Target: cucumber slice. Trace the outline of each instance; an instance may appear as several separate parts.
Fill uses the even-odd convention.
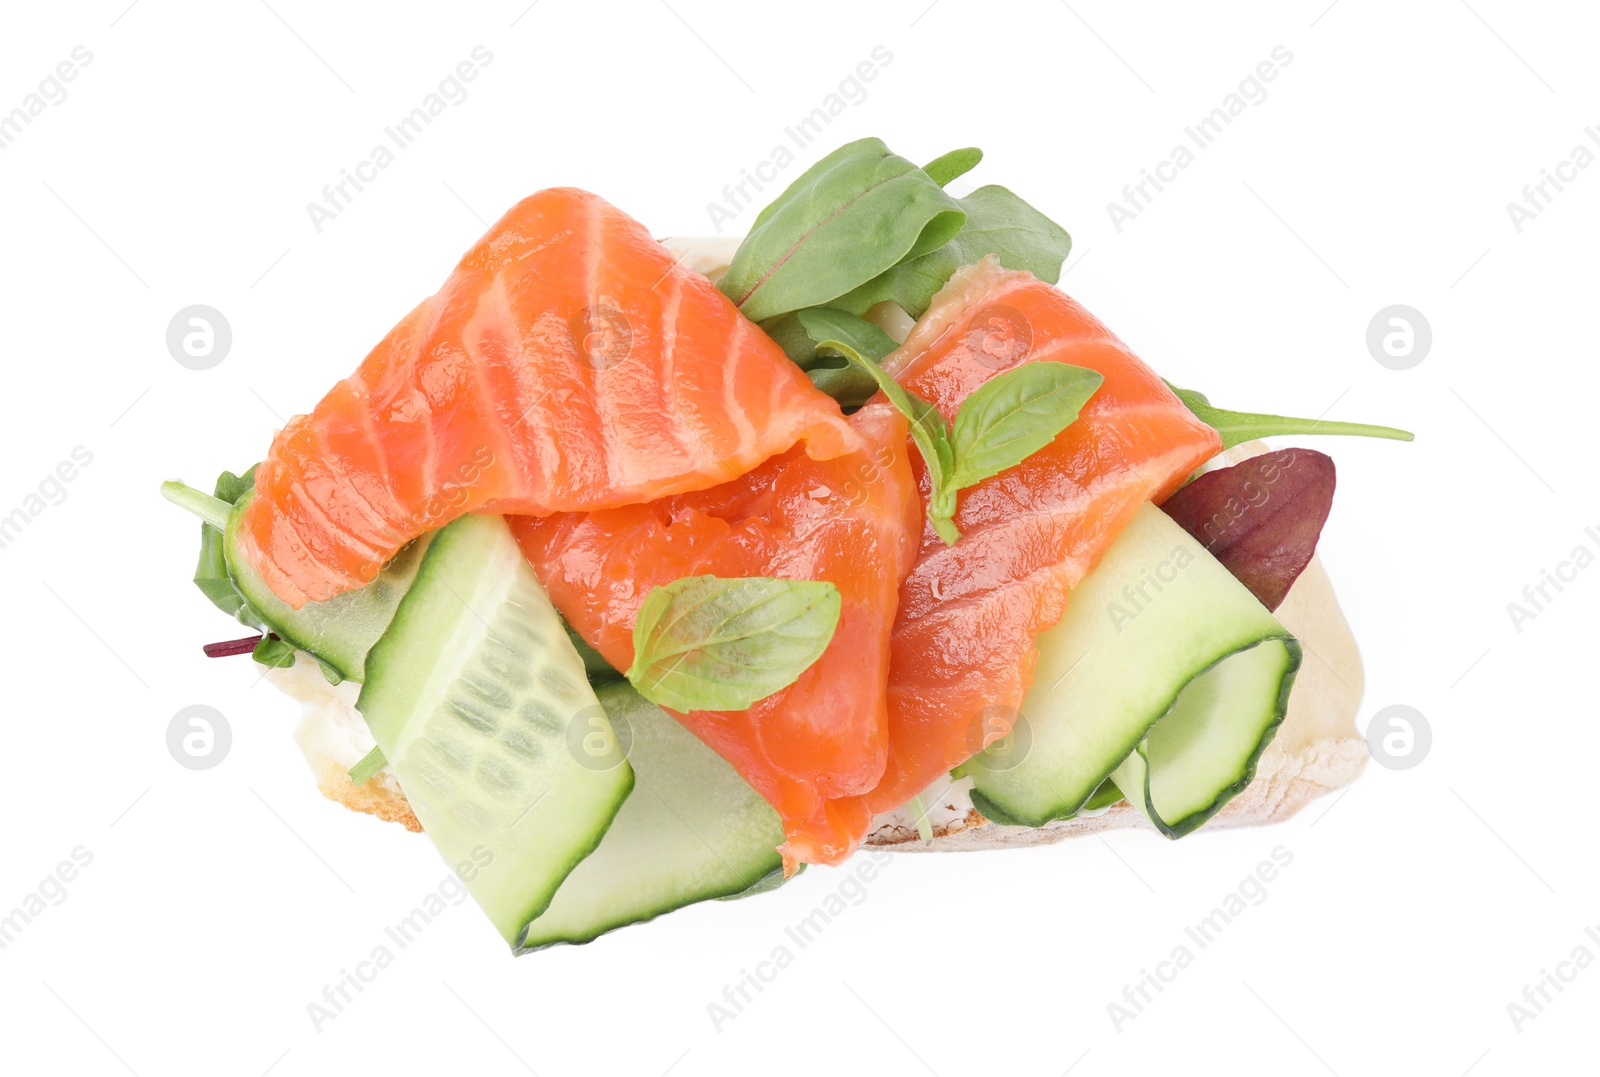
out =
[[[775,847],[785,839],[779,815],[726,762],[666,712],[643,698],[626,682],[600,687],[596,693],[624,743],[637,783],[596,851],[576,867],[559,890],[549,908],[530,925],[523,946],[534,950],[561,943],[583,943],[622,926],[643,922],[695,902],[765,892],[782,882],[781,859]]]
[[[357,704],[425,831],[451,866],[471,860],[482,867],[463,875],[470,892],[508,943],[521,948],[529,923],[544,912],[562,881],[599,843],[633,785],[633,770],[617,749],[615,735],[556,612],[501,517],[469,514],[437,532],[391,624],[367,657],[367,678]]]
[[[277,597],[250,565],[238,547],[237,529],[244,510],[253,498],[253,490],[243,495],[232,508],[221,546],[227,569],[235,587],[268,630],[295,648],[307,652],[348,681],[363,682],[367,655],[391,622],[400,603],[415,578],[431,536],[423,535],[400,550],[370,584],[325,601],[310,601],[296,611]]]
[[[1188,684],[1223,659],[1267,640],[1290,640],[1289,632],[1201,545],[1159,509],[1144,504],[1108,551],[1099,566],[1077,587],[1063,621],[1040,636],[1034,684],[1024,701],[1017,731],[956,770],[974,778],[973,805],[990,820],[1011,825],[1039,826],[1080,813],[1112,772],[1129,757]],[[1272,699],[1286,693],[1290,672],[1272,683]],[[1254,728],[1268,736],[1277,726],[1263,713]],[[1221,784],[1230,786],[1249,777],[1243,765]]]
[[[1187,685],[1170,712],[1154,725],[1139,746],[1115,771],[1112,778],[1155,826],[1170,837],[1178,838],[1202,826],[1253,778],[1257,760],[1285,716],[1290,689],[1301,661],[1301,647],[1294,639],[1272,639],[1231,655]]]

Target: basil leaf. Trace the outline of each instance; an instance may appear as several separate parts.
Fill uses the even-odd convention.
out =
[[[868,138],[844,145],[807,170],[758,216],[719,285],[749,319],[759,322],[835,299],[908,258],[916,258],[942,247],[963,228],[966,212],[930,176],[905,159],[892,154],[880,139]]]
[[[858,315],[882,300],[896,302],[914,317],[920,317],[956,270],[994,254],[1006,268],[1026,271],[1051,285],[1059,280],[1061,268],[1071,249],[1071,238],[1063,228],[1004,187],[985,185],[959,201],[967,216],[964,227],[948,244],[922,257],[905,261],[829,304]]]
[[[966,147],[947,152],[926,165],[922,168],[939,186],[944,187],[957,178],[972,170],[983,158],[982,150],[975,147]]]
[[[1269,436],[1298,435],[1321,435],[1358,436],[1406,441],[1414,440],[1414,433],[1391,427],[1287,417],[1268,414],[1235,412],[1213,407],[1203,393],[1177,388],[1169,382],[1168,386],[1196,417],[1219,432],[1225,449],[1241,443]]]
[[[948,545],[954,545],[962,536],[952,520],[957,507],[956,488],[951,482],[956,466],[950,427],[934,404],[908,393],[913,411],[910,431],[928,468],[930,484],[929,520],[939,537]]]
[[[906,390],[884,371],[880,364],[866,357],[851,342],[839,338],[850,336],[859,319],[835,310],[820,309],[803,311],[800,315],[818,338],[818,348],[835,351],[844,356],[852,368],[869,377],[894,407],[908,419],[910,433],[929,472],[930,486],[929,519],[942,539],[949,544],[958,541],[960,536],[951,519],[955,510],[955,490],[948,485],[955,466],[950,426],[934,405]]]
[[[832,582],[755,577],[726,579],[709,575],[685,578],[651,590],[640,607],[634,630],[635,660],[625,676],[650,701],[681,712],[696,710],[738,711],[790,685],[820,657],[832,639],[841,611],[841,594]]]
[[[1080,411],[1101,385],[1104,378],[1099,372],[1059,362],[1031,361],[990,379],[969,395],[958,411],[951,438],[956,464],[949,484],[956,489],[966,488],[1018,464],[1050,443],[1078,417]]]

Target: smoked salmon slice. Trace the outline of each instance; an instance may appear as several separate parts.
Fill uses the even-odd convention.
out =
[[[892,407],[878,402],[855,413],[849,420],[863,448],[820,462],[796,448],[723,485],[646,504],[588,513],[512,518],[513,531],[540,580],[569,623],[617,669],[628,669],[634,658],[632,633],[639,607],[651,589],[691,575],[756,576],[832,581],[839,588],[843,607],[835,633],[826,651],[794,684],[740,712],[693,711],[676,717],[731,763],[781,814],[786,829],[785,862],[837,863],[868,833],[871,815],[864,796],[881,780],[888,750],[886,685],[889,677],[890,637],[902,579],[918,554],[923,510],[908,456],[906,422]]]
[[[800,442],[819,461],[861,449],[839,409],[705,278],[679,264],[639,223],[587,191],[558,187],[535,194],[514,207],[466,254],[438,293],[415,308],[311,413],[287,423],[256,472],[256,494],[243,515],[241,534],[249,560],[275,593],[294,608],[362,585],[409,539],[475,510],[538,515],[614,508],[705,489],[738,477]]]
[[[1164,500],[1199,465],[1221,451],[1221,437],[1192,414],[1155,373],[1077,302],[1029,274],[1008,270],[989,259],[958,271],[884,368],[905,388],[928,400],[952,421],[961,402],[988,379],[1027,361],[1054,360],[1099,371],[1105,380],[1075,421],[1055,441],[1016,466],[961,492],[955,521],[962,541],[948,546],[926,525],[915,565],[902,584],[892,637],[888,692],[889,754],[883,779],[867,799],[873,813],[897,809],[988,744],[1010,732],[1032,679],[1038,634],[1060,621],[1072,588],[1085,577],[1143,502]]]

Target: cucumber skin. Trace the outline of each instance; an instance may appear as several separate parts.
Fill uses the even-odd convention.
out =
[[[1264,637],[1251,646],[1273,641],[1283,642],[1290,652],[1291,666],[1282,681],[1273,719],[1243,770],[1239,781],[1225,788],[1211,805],[1172,828],[1160,822],[1155,824],[1160,832],[1172,839],[1183,837],[1202,826],[1253,780],[1260,757],[1275,736],[1286,716],[1289,698],[1303,657],[1303,650],[1297,639],[1291,635]],[[1079,805],[1069,810],[1062,808],[1035,817],[1015,814],[992,801],[979,788],[972,788],[970,795],[974,808],[986,819],[997,824],[1038,829],[1053,822],[1075,818],[1085,805]],[[1182,687],[1167,702],[1156,722],[1170,712],[1182,691]],[[1128,749],[1124,755],[1142,751],[1148,729]],[[1240,651],[1236,651],[1196,673],[1196,680]],[[1149,808],[1147,814],[1153,821],[1160,818],[1150,803],[1147,781],[1144,800]],[[1109,779],[1122,762],[1121,757],[1101,778],[1102,783]],[[1124,800],[1132,798],[1125,792]]]
[[[1147,808],[1146,815],[1163,835],[1174,840],[1188,835],[1203,826],[1253,781],[1261,755],[1270,744],[1286,718],[1290,696],[1303,661],[1303,647],[1293,635],[1275,637],[1289,652],[1289,667],[1282,680],[1274,711],[1275,718],[1266,728],[1257,746],[1245,764],[1239,780],[1221,790],[1212,804],[1173,825],[1166,824],[1155,810],[1149,792],[1149,782],[1145,781],[1144,800]],[[1143,757],[1144,751],[1142,742],[1136,749]],[[1146,774],[1150,770],[1146,756]],[[1210,668],[1215,668],[1224,658]],[[1270,638],[1259,642],[1271,642]]]
[[[390,623],[391,628],[405,624],[409,618],[419,616],[411,607],[423,604],[429,598],[429,588],[421,586],[435,574],[446,571],[458,546],[466,546],[466,555],[473,556],[472,546],[477,537],[473,532],[486,517],[467,515],[439,530],[423,554],[411,586],[401,600]],[[587,843],[580,841],[573,847],[573,856],[555,863],[558,875],[546,894],[532,895],[524,910],[518,912],[519,926],[513,935],[502,932],[491,916],[489,921],[515,954],[529,952],[522,946],[532,922],[550,906],[561,884],[574,868],[597,849],[615,816],[632,792],[636,781],[633,769],[624,760],[620,765],[626,772],[606,823]],[[405,649],[392,632],[386,631],[368,653],[366,664],[368,677],[357,705],[364,718],[369,717],[361,702],[371,693],[380,691],[387,678],[383,672],[391,660],[403,668],[407,665]],[[500,517],[491,518],[501,526],[505,526]],[[476,903],[483,904],[468,887]]]
[[[789,880],[783,878],[781,867],[775,871],[769,870],[757,872],[748,882],[733,886],[724,894],[710,894],[685,904],[662,908],[653,914],[634,920],[605,927],[589,933],[575,934],[569,938],[555,939],[529,946],[524,943],[538,915],[542,915],[556,897],[554,892],[524,929],[513,948],[513,956],[522,956],[561,946],[583,946],[622,929],[648,923],[674,912],[708,901],[733,901],[775,891]],[[604,838],[604,834],[573,867],[597,850]],[[629,790],[630,794],[637,778],[630,777]]]
[[[547,910],[554,901],[561,886],[574,869],[598,849],[610,827],[609,821],[607,827],[599,831],[592,843],[582,849],[565,867],[560,879],[544,898],[524,918],[524,923],[514,940],[510,940],[512,956],[519,956],[562,944],[557,942],[532,946],[527,946],[525,942],[535,920]],[[632,794],[636,784],[636,776],[630,767],[627,774],[625,785],[616,804],[618,812]],[[583,940],[576,940],[580,944],[592,940],[607,932],[603,931]],[[615,821],[615,811],[610,821]]]
[[[221,536],[220,549],[230,582],[243,603],[238,619],[275,635],[294,648],[305,652],[346,680],[361,684],[366,676],[366,658],[382,634],[373,635],[364,651],[359,644],[329,648],[298,624],[302,617],[312,617],[328,603],[309,602],[300,610],[276,611],[273,606],[284,606],[249,566],[235,542],[238,522],[255,495],[253,487],[245,490],[234,504],[226,532]],[[384,626],[391,622],[417,574],[431,537],[425,534],[402,548],[369,586],[389,587],[395,593]],[[339,614],[365,613],[358,605],[364,587],[326,601],[345,605]],[[391,568],[398,564],[410,569],[409,575],[396,578]],[[329,623],[337,623],[338,614],[328,619]],[[363,616],[363,627],[370,627],[370,622]]]
[[[585,945],[618,930],[652,921],[673,912],[709,901],[732,901],[774,891],[789,880],[783,876],[781,858],[774,847],[770,858],[752,865],[749,871],[727,880],[719,887],[709,888],[698,897],[677,904],[665,903],[648,915],[587,930],[579,930],[532,945],[525,944],[528,933],[538,926],[536,916],[522,934],[514,951],[518,956],[564,945]],[[660,708],[639,696],[629,683],[624,681],[596,688],[596,693],[601,705],[609,713],[627,713],[623,708],[645,709],[646,720],[677,721]],[[630,753],[630,766],[641,746],[637,731],[639,720],[636,709],[633,716],[625,719],[636,728],[633,749]],[[629,794],[638,784],[638,769],[633,767]],[[624,801],[612,821],[613,827],[629,806]],[[782,828],[774,815],[775,838],[782,840]],[[603,846],[604,833],[591,853]],[[546,908],[560,895],[557,889]],[[764,801],[760,801],[763,811],[771,811]],[[736,781],[744,781],[729,769]]]
[[[1085,783],[1081,803],[1070,803],[1056,795],[1054,804],[1035,813],[1000,805],[981,788],[983,781],[982,752],[953,770],[954,775],[975,775],[977,780],[970,794],[974,808],[988,820],[1003,825],[1033,828],[1076,817],[1129,756],[1140,749],[1152,728],[1173,709],[1186,687],[1231,657],[1269,640],[1282,640],[1290,647],[1293,664],[1281,684],[1274,719],[1243,772],[1240,780],[1230,784],[1194,825],[1179,828],[1185,834],[1194,831],[1251,781],[1262,750],[1282,723],[1301,648],[1292,635],[1250,596],[1247,603],[1263,615],[1258,626],[1229,641],[1235,648],[1197,671],[1173,689],[1170,695],[1155,700],[1154,716],[1142,726],[1133,729],[1106,751],[1109,761],[1091,784]],[[1182,536],[1183,543],[1199,545],[1158,510],[1147,505],[1140,511],[1146,513],[1146,531],[1151,519],[1159,520],[1161,528]],[[1243,585],[1201,549],[1201,555],[1216,568],[1217,577],[1231,580],[1231,588],[1243,589]],[[1134,518],[1125,534],[1132,535],[1139,518]],[[1162,829],[1170,837],[1182,836]]]

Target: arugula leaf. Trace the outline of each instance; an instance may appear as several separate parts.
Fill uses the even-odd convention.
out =
[[[353,766],[348,772],[351,782],[356,785],[363,785],[383,769],[388,764],[381,747],[375,747]]]
[[[1051,442],[1073,421],[1104,380],[1099,372],[1058,362],[1036,360],[994,377],[970,394],[959,409],[951,438],[957,466],[949,481],[953,488],[965,488],[1016,465]]]
[[[1414,433],[1391,427],[1288,417],[1268,414],[1235,412],[1214,407],[1203,393],[1179,388],[1168,382],[1168,386],[1197,418],[1221,433],[1224,449],[1262,437],[1290,435],[1321,435],[1358,436],[1406,441],[1414,440]]]
[[[976,147],[966,147],[950,151],[923,166],[923,170],[941,187],[945,187],[953,180],[972,170],[983,158],[983,151]]]
[[[829,304],[857,315],[881,301],[894,301],[914,317],[920,317],[956,270],[992,254],[1007,268],[1026,271],[1048,283],[1056,283],[1071,248],[1071,236],[1060,226],[1003,186],[984,186],[959,201],[966,214],[966,224],[948,244],[921,257],[902,262]]]
[[[694,710],[741,711],[791,684],[822,655],[834,636],[842,605],[839,591],[832,582],[754,577],[728,579],[706,575],[686,578],[652,589],[641,605],[634,630],[635,660],[625,676],[643,696],[659,705],[683,712]]]
[[[718,286],[749,318],[760,323],[783,314],[833,300],[908,258],[917,258],[945,245],[965,224],[965,210],[933,178],[907,160],[892,154],[881,140],[869,137],[840,147],[806,171],[758,215]]]

